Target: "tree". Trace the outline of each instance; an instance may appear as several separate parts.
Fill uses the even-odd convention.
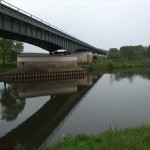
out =
[[[108,55],[108,58],[113,59],[119,60],[121,56],[120,55],[120,51],[116,48],[110,48]]]
[[[21,53],[22,52],[23,52],[24,47],[22,42],[20,42],[12,40],[4,39],[0,39],[0,58],[2,61],[3,65],[5,65],[7,61],[8,62],[16,61],[17,57],[17,55]]]
[[[140,60],[144,58],[145,48],[141,45],[137,45],[139,46],[132,46],[134,51],[134,59]]]
[[[150,57],[150,44],[147,48],[146,54],[149,59]]]
[[[134,50],[133,46],[124,46],[120,48],[120,50],[122,57],[128,60],[132,60],[134,57]]]

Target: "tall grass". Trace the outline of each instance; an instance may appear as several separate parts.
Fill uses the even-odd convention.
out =
[[[142,127],[128,128],[127,128],[123,130],[112,129],[100,135],[94,136],[80,135],[73,137],[67,137],[62,141],[57,144],[53,145],[46,149],[53,150],[149,150],[150,148],[150,126],[140,126]]]

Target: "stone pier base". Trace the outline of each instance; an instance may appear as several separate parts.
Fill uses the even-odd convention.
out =
[[[77,65],[77,57],[73,55],[65,56],[53,56],[46,54],[22,54],[18,56],[17,61],[17,68],[4,74],[4,79],[10,82],[13,81],[11,82],[34,80],[38,80],[57,79],[65,79],[76,78],[80,78],[84,77],[85,73],[85,71],[78,66]]]

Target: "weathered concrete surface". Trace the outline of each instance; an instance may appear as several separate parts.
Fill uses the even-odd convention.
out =
[[[51,67],[51,66],[55,67],[59,67],[62,66],[60,67],[73,66],[77,66],[77,57],[74,55],[68,55],[60,56],[56,55],[40,54],[22,54],[17,56],[17,66],[18,68],[33,67]]]
[[[42,67],[44,68],[40,67],[42,68],[38,67],[35,67],[31,68],[33,67],[29,68],[31,67],[25,68],[17,68],[13,70],[7,72],[4,74],[12,74],[27,73],[37,73],[52,72],[57,72],[70,71],[74,71],[81,70],[83,69],[78,66],[69,66],[71,67],[68,66],[66,67]]]
[[[17,68],[11,71],[5,73],[4,76],[5,79],[13,80],[14,79],[31,79],[47,78],[51,79],[60,78],[65,78],[69,77],[70,78],[79,77],[83,77],[85,73],[85,71],[77,65],[77,58],[75,55],[63,56],[54,56],[46,54],[22,54],[17,57]]]
[[[73,54],[77,56],[77,61],[78,63],[83,62],[88,62],[88,63],[92,62],[93,58],[92,52],[76,52]]]

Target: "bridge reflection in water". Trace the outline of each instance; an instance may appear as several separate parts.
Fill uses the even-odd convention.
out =
[[[20,98],[34,97],[39,96],[50,95],[50,100],[40,109],[21,124],[2,137],[0,137],[0,148],[3,149],[8,149],[13,148],[16,143],[16,141],[19,141],[24,144],[28,147],[40,147],[41,145],[45,145],[45,143],[49,143],[54,136],[59,130],[66,120],[73,112],[79,105],[82,99],[82,98],[88,91],[98,80],[101,76],[97,77],[93,77],[89,75],[84,78],[80,79],[59,80],[55,81],[44,81],[36,82],[24,83],[20,83],[14,84],[17,86]]]

